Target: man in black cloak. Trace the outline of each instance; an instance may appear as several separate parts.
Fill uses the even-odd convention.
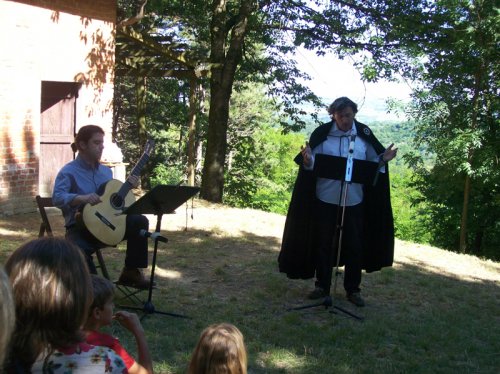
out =
[[[328,109],[333,121],[323,124],[314,130],[308,143],[295,158],[295,162],[299,165],[299,169],[287,215],[280,254],[278,259],[280,272],[286,273],[290,279],[310,279],[316,275],[315,289],[307,296],[311,299],[329,296],[332,277],[332,269],[337,258],[338,238],[334,235],[338,227],[344,205],[345,206],[340,255],[340,266],[345,265],[344,286],[348,300],[358,306],[364,306],[364,301],[360,294],[361,273],[363,268],[367,272],[373,272],[387,266],[392,266],[394,247],[394,230],[390,194],[388,162],[396,156],[397,150],[392,144],[386,150],[373,134],[370,128],[354,119],[358,106],[345,96],[335,100]],[[316,177],[313,171],[316,154],[325,154],[346,158],[350,148],[355,159],[378,162],[380,169],[376,184],[364,184],[350,183],[347,189],[345,202],[341,199],[343,191],[342,181]]]

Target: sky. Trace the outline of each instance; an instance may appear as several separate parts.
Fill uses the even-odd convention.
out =
[[[325,101],[325,106],[330,104],[336,97],[346,96],[358,104],[358,118],[361,119],[365,118],[378,121],[385,119],[395,120],[404,119],[394,114],[387,114],[386,100],[390,98],[396,98],[402,100],[408,100],[411,91],[409,86],[402,82],[398,83],[394,82],[382,81],[375,83],[363,83],[360,75],[349,60],[339,60],[332,54],[319,57],[314,52],[299,48],[296,57],[299,68],[310,76],[313,80],[304,82],[314,93]]]

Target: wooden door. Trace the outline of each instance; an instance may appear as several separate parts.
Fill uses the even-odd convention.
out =
[[[39,180],[39,194],[42,196],[51,196],[54,182],[56,176],[61,167],[74,158],[74,154],[70,146],[74,139],[76,124],[76,102],[78,95],[79,84],[71,82],[61,82],[43,81],[41,89],[41,118],[40,141]]]

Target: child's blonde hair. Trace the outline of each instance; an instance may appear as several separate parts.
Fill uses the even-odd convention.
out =
[[[202,333],[192,356],[187,374],[247,374],[247,356],[242,333],[234,325],[227,323],[213,324],[206,328]]]

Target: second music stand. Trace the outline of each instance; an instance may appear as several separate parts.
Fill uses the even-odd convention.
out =
[[[176,209],[199,192],[199,187],[174,185],[158,185],[124,210],[123,214],[152,214],[157,216],[157,220],[155,232],[150,237],[154,240],[154,247],[150,280],[148,299],[142,308],[126,307],[131,309],[144,311],[144,315],[155,313],[177,317],[186,318],[190,318],[179,314],[159,311],[156,310],[152,301],[152,293],[156,263],[158,242],[160,238],[161,223],[163,214],[174,214]]]

